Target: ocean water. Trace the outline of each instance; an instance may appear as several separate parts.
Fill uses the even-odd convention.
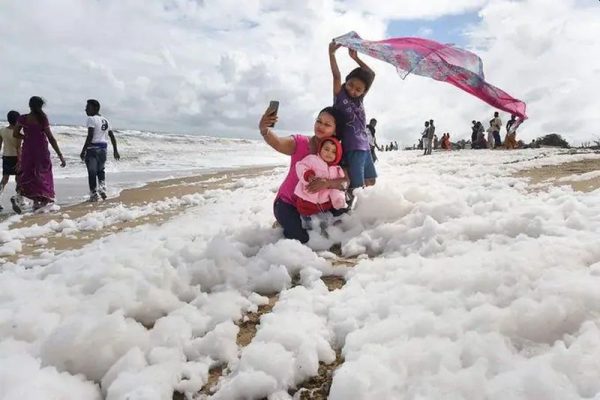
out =
[[[257,140],[221,138],[178,134],[159,133],[131,130],[123,130],[116,133],[118,147],[122,158],[118,163],[112,157],[112,148],[109,143],[109,155],[106,167],[107,173],[137,172],[149,173],[153,172],[162,173],[193,171],[208,171],[259,165],[281,164],[287,158],[278,154],[261,141],[257,131]],[[55,168],[55,176],[58,178],[86,176],[87,172],[79,157],[87,132],[85,127],[55,126],[53,130],[68,164],[66,168]]]
[[[116,196],[121,189],[144,185],[147,182],[175,177],[203,174],[231,169],[255,166],[284,165],[290,160],[273,150],[261,140],[258,131],[256,140],[210,137],[206,136],[149,132],[134,130],[119,130],[115,134],[121,159],[117,161],[113,158],[112,147],[109,143],[106,167],[107,181],[110,196]],[[55,153],[51,149],[51,155],[54,166],[53,171],[55,180],[56,200],[58,204],[67,204],[82,201],[88,196],[87,171],[79,156],[87,134],[87,128],[80,126],[67,126],[55,125],[52,129],[67,163],[66,168],[61,168]],[[9,208],[9,198],[14,192],[14,178],[10,181],[0,202],[5,208]]]

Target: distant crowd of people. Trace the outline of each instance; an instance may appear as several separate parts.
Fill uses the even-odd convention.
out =
[[[2,148],[2,179],[0,183],[0,197],[4,194],[5,188],[11,176],[15,176],[16,194],[11,197],[12,208],[17,213],[21,213],[25,205],[24,198],[31,199],[35,211],[55,201],[55,194],[52,164],[48,144],[52,147],[59,159],[61,168],[66,166],[66,161],[50,128],[49,119],[43,110],[44,100],[38,96],[32,96],[29,101],[29,113],[23,115],[13,110],[7,113],[8,126],[0,129],[0,148]],[[107,119],[100,115],[100,103],[94,99],[89,99],[86,104],[87,123],[88,133],[80,155],[87,168],[90,194],[89,201],[98,201],[99,197],[106,200],[105,167],[108,137],[111,141],[115,160],[120,158],[115,137]]]
[[[499,149],[497,148],[514,149],[519,147],[518,143],[516,139],[516,129],[512,129],[516,121],[516,116],[512,115],[506,126],[506,132],[504,142],[502,142],[501,137],[502,122],[498,112],[494,112],[494,117],[489,122],[489,126],[487,129],[487,139],[486,137],[483,125],[480,121],[472,120],[471,147],[474,149]]]
[[[506,126],[506,133],[503,142],[501,138],[502,123],[498,112],[494,112],[494,116],[489,122],[489,126],[486,131],[480,121],[472,120],[472,130],[470,142],[472,149],[512,149],[519,148],[520,144],[516,139],[516,116],[512,115]],[[433,149],[451,150],[455,147],[464,148],[467,143],[460,146],[451,142],[449,132],[445,132],[439,140],[435,132],[434,119],[424,122],[425,129],[421,132],[416,149],[423,149],[423,155],[430,155]],[[487,138],[485,134],[487,131]]]

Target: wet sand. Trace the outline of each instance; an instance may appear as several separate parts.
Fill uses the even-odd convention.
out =
[[[598,158],[567,162],[556,165],[551,165],[520,171],[513,176],[523,178],[528,178],[529,183],[534,190],[543,190],[553,186],[569,185],[574,190],[582,192],[589,192],[600,188],[600,176],[591,177],[587,179],[578,178],[575,176],[600,171],[600,157]]]
[[[44,214],[27,214],[18,222],[10,225],[9,230],[44,225],[52,221],[59,223],[66,219],[73,220],[83,217],[91,213],[105,210],[118,206],[131,207],[142,206],[172,198],[176,198],[209,190],[222,188],[241,178],[250,178],[271,172],[274,167],[255,167],[158,181],[149,183],[141,187],[123,190],[117,197],[95,203],[82,203],[62,207],[60,211]],[[50,232],[26,238],[21,240],[22,248],[14,255],[3,257],[5,262],[14,262],[21,258],[33,257],[29,264],[36,265],[35,256],[43,252],[57,253],[80,248],[96,240],[124,230],[144,224],[161,224],[181,213],[188,205],[178,205],[167,209],[125,221],[119,221],[108,225],[98,230],[79,230],[66,234],[62,232]],[[589,192],[600,188],[600,173],[587,179],[577,178],[583,174],[600,171],[600,157],[598,158],[568,162],[556,165],[551,165],[520,171],[514,176],[527,179],[532,190],[545,190],[556,185],[569,185],[576,191]],[[47,243],[42,244],[38,242],[42,237]]]
[[[18,222],[10,225],[9,229],[32,227],[36,225],[41,226],[53,221],[60,223],[66,219],[73,220],[94,212],[99,212],[121,205],[127,207],[143,206],[170,198],[175,198],[221,188],[241,178],[251,178],[272,171],[274,167],[257,167],[233,170],[196,176],[169,179],[149,183],[142,187],[123,190],[119,196],[95,203],[86,202],[63,207],[59,211],[42,214],[27,214]],[[12,256],[5,256],[3,261],[14,262],[20,258],[32,256],[45,251],[51,251],[57,253],[80,248],[95,240],[129,228],[148,223],[160,224],[181,213],[187,206],[182,205],[170,208],[168,210],[147,215],[127,221],[120,221],[97,230],[76,231],[68,234],[54,232],[31,237],[21,240],[22,249]],[[35,243],[41,238],[45,238],[48,242],[42,245]]]

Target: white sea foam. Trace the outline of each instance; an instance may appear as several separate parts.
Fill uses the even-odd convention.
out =
[[[377,166],[380,177],[376,186],[359,191],[356,210],[327,229],[328,237],[312,231],[309,247],[281,238],[281,229],[272,229],[272,200],[286,170],[240,181],[161,226],[145,225],[91,243],[80,250],[43,256],[43,262],[5,263],[0,274],[0,357],[21,368],[0,368],[0,386],[8,393],[50,393],[60,397],[67,389],[81,399],[98,399],[102,391],[110,399],[141,398],[169,398],[174,389],[192,395],[206,382],[209,368],[219,364],[227,367],[213,397],[217,399],[291,399],[287,391],[315,373],[319,362],[331,362],[338,347],[345,360],[333,376],[330,399],[452,398],[457,399],[591,399],[600,397],[600,291],[600,190],[580,194],[567,186],[529,193],[525,179],[512,177],[512,171],[597,156],[560,154],[556,149],[508,152],[464,151],[421,157],[415,152],[383,153]],[[236,345],[237,322],[267,300],[262,295],[281,293],[273,311],[263,317],[253,341],[242,350]],[[360,256],[354,269],[336,268],[312,249],[324,249],[340,241],[345,256]],[[347,277],[344,288],[329,293],[318,277],[334,273]],[[291,287],[295,275],[300,286]]]

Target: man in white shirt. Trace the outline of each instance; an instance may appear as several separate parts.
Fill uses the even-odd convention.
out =
[[[18,112],[13,110],[8,112],[7,119],[9,126],[7,127],[0,128],[0,147],[2,150],[2,178],[0,182],[0,197],[2,196],[5,187],[9,180],[11,175],[14,175],[16,180],[18,158],[20,154],[21,140],[13,136],[13,129],[15,126],[20,115]],[[19,195],[10,200],[14,203],[16,201],[20,202],[22,201]],[[2,210],[2,206],[0,204],[0,210]]]
[[[110,138],[113,148],[113,153],[116,160],[120,159],[114,134],[107,119],[99,114],[100,108],[100,104],[96,99],[87,100],[85,111],[88,116],[87,122],[88,134],[80,156],[83,161],[85,161],[88,173],[88,180],[90,192],[89,202],[98,201],[98,196],[102,197],[103,201],[107,197],[106,193],[105,176],[105,164],[107,156],[107,147],[108,137]]]

